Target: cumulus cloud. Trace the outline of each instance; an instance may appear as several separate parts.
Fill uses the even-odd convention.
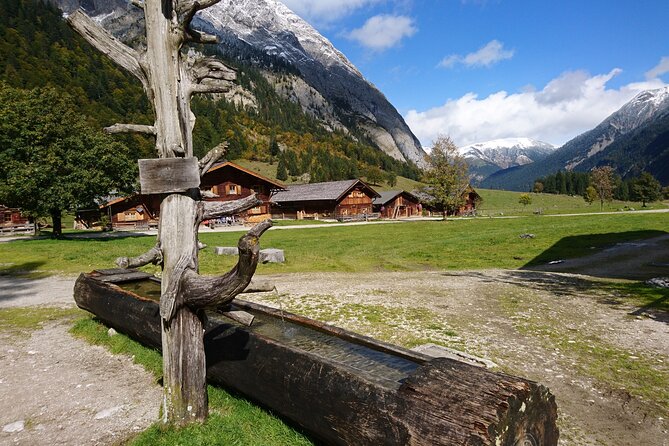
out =
[[[412,18],[406,16],[382,15],[378,15],[368,19],[363,26],[344,35],[348,38],[357,42],[363,46],[374,51],[383,51],[398,45],[405,38],[413,35],[418,31]]]
[[[504,49],[503,43],[496,40],[492,40],[477,51],[468,54],[464,56],[460,55],[451,55],[444,58],[439,64],[440,67],[447,68],[451,68],[459,64],[469,67],[489,67],[503,60],[510,59],[514,56],[514,50],[510,50]]]
[[[593,76],[581,71],[567,72],[552,80],[542,89],[537,91],[529,89],[516,93],[500,91],[480,99],[475,93],[468,93],[457,99],[448,99],[444,105],[424,111],[410,110],[404,118],[412,130],[427,148],[438,135],[449,135],[460,146],[499,138],[516,137],[529,137],[560,145],[577,135],[593,128],[642,90],[665,87],[667,85],[657,79],[625,85],[617,89],[607,87],[607,83],[622,71],[616,68],[608,73]]]
[[[658,65],[653,68],[645,73],[647,79],[649,80],[658,78],[664,74],[669,73],[669,57],[662,57]]]
[[[306,20],[322,23],[330,23],[348,15],[361,8],[384,2],[386,0],[281,0],[287,7]]]

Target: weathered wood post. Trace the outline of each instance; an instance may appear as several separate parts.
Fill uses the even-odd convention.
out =
[[[260,235],[271,226],[271,222],[260,223],[239,241],[239,263],[228,273],[218,278],[206,278],[198,276],[198,227],[203,220],[234,214],[261,204],[255,196],[226,203],[211,203],[200,201],[199,179],[224,152],[224,145],[214,148],[200,161],[193,157],[192,134],[195,118],[190,108],[191,96],[196,93],[218,93],[228,91],[236,73],[218,60],[183,51],[184,42],[209,43],[217,42],[215,37],[190,29],[190,23],[196,12],[216,4],[219,0],[132,0],[132,4],[144,10],[146,25],[146,50],[138,51],[120,42],[80,10],[67,17],[70,25],[90,43],[140,80],[155,112],[154,125],[116,124],[106,129],[110,132],[140,132],[155,136],[159,159],[140,160],[140,180],[144,194],[171,193],[161,204],[158,243],[148,252],[136,258],[122,258],[117,261],[121,267],[136,267],[150,263],[161,264],[163,269],[160,309],[162,321],[162,335],[164,396],[163,407],[164,421],[177,424],[204,420],[208,413],[205,356],[203,342],[204,309],[219,306],[231,300],[248,285],[257,265]]]

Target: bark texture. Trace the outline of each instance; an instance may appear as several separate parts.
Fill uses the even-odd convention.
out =
[[[150,263],[163,264],[163,274],[160,307],[164,364],[164,421],[179,424],[205,419],[207,415],[206,370],[203,342],[203,314],[201,308],[225,304],[248,285],[257,264],[258,238],[272,223],[266,223],[240,240],[240,261],[234,269],[220,278],[201,278],[198,273],[198,227],[204,218],[213,218],[238,213],[260,203],[255,197],[218,205],[199,202],[199,178],[225,151],[225,144],[215,148],[200,162],[193,158],[192,135],[195,119],[190,107],[192,95],[198,93],[218,93],[227,91],[235,78],[235,71],[216,59],[198,55],[192,51],[182,51],[183,43],[189,41],[200,43],[215,42],[215,37],[189,28],[196,12],[215,4],[220,0],[133,0],[132,4],[144,10],[146,25],[146,50],[140,53],[120,42],[80,10],[67,17],[70,25],[90,43],[140,80],[155,112],[154,125],[118,123],[105,129],[110,133],[136,132],[154,135],[156,139],[156,150],[161,160],[144,160],[140,164],[142,190],[146,193],[172,193],[161,203],[161,220],[157,245],[142,256],[118,258],[119,267],[136,267]]]
[[[556,446],[558,438],[556,402],[548,389],[534,382],[449,359],[435,359],[283,311],[235,300],[233,308],[258,316],[263,322],[258,328],[237,326],[217,318],[217,313],[209,313],[205,328],[204,346],[206,351],[208,380],[235,390],[295,423],[325,444],[366,446],[389,445],[502,445],[507,446],[530,445]],[[102,280],[100,275],[81,275],[75,287],[75,300],[79,306],[93,312],[106,323],[154,347],[160,347],[160,319],[157,303],[132,294]],[[352,352],[361,347],[373,352],[364,358],[383,356],[411,364],[403,373],[391,379],[381,371],[365,373],[364,366],[352,367],[346,360],[347,355],[329,355],[315,347],[314,340],[304,344],[304,327],[326,336],[323,345],[344,345],[340,351]],[[284,331],[272,334],[262,329],[272,322]]]

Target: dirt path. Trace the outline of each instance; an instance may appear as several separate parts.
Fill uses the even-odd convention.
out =
[[[67,331],[72,324],[63,321],[47,324],[27,337],[0,331],[0,399],[2,406],[0,413],[0,445],[107,445],[115,443],[145,429],[157,419],[162,391],[152,376],[128,357],[113,355],[103,348],[90,345],[71,336]],[[0,308],[38,306],[73,307],[72,292],[74,279],[60,278],[29,280],[0,277]]]

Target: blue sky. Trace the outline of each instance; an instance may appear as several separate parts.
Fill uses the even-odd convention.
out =
[[[425,146],[440,134],[450,135],[459,145],[506,137],[530,137],[559,145],[596,125],[642,90],[669,85],[669,0],[562,0],[558,1],[506,0],[281,0],[290,8],[321,32],[358,67],[365,77],[377,86],[398,110]]]

